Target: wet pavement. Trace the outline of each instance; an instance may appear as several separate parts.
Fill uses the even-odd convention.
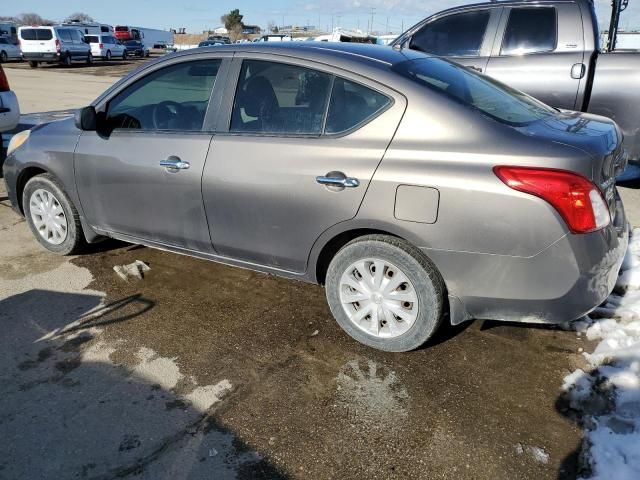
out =
[[[108,241],[81,257],[63,258],[47,253],[33,240],[25,222],[9,209],[4,190],[0,189],[0,323],[3,331],[0,342],[0,478],[144,478],[155,479],[248,478],[355,479],[368,478],[537,479],[574,478],[581,433],[557,399],[563,376],[583,364],[577,349],[583,345],[573,332],[479,321],[456,328],[445,328],[425,349],[405,354],[382,353],[357,344],[339,329],[326,307],[323,288],[155,250]],[[112,267],[141,260],[151,266],[143,280],[122,281]]]

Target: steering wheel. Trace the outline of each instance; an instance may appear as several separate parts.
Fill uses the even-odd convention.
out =
[[[152,117],[154,128],[159,129],[163,129],[168,128],[170,121],[180,116],[184,107],[179,103],[172,101],[163,101],[153,106]]]

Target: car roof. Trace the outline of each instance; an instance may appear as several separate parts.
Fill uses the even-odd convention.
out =
[[[288,56],[309,60],[324,61],[329,57],[337,62],[343,61],[351,64],[356,63],[367,64],[371,66],[390,66],[403,61],[428,57],[428,55],[412,50],[402,49],[395,49],[381,45],[337,42],[267,42],[255,43],[247,43],[224,45],[217,45],[213,47],[203,47],[198,51],[205,52],[210,48],[210,51],[230,51],[236,53],[264,53]],[[187,50],[173,55],[188,55],[193,51]]]

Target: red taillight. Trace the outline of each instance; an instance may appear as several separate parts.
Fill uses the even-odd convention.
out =
[[[60,43],[59,39],[56,39],[55,42],[56,47],[56,51],[59,53],[61,50]]]
[[[103,49],[104,47],[102,43],[99,44],[99,49]]]
[[[10,89],[9,85],[8,80],[1,66],[0,67],[0,92],[3,92],[11,90]]]
[[[542,198],[554,207],[566,222],[570,230],[574,233],[586,233],[598,230],[609,224],[610,220],[609,211],[600,191],[591,181],[581,175],[564,170],[541,168],[506,166],[497,166],[492,170],[510,188]]]

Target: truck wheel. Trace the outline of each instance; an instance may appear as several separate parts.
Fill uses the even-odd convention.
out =
[[[63,65],[68,67],[72,65],[72,58],[70,53],[68,52],[67,51],[62,61]]]
[[[111,52],[109,49],[106,54],[106,60],[109,61],[111,60],[112,56]]]
[[[421,251],[401,239],[383,235],[369,235],[354,240],[341,249],[330,262],[326,278],[326,294],[329,307],[340,326],[354,339],[376,349],[393,352],[404,352],[418,348],[430,338],[440,325],[443,314],[445,285],[437,269]]]
[[[8,60],[8,54],[4,51],[0,51],[0,63],[6,63]]]
[[[30,61],[28,62],[30,67],[33,68],[37,68],[39,64],[37,63],[39,62],[34,61]]]
[[[67,195],[54,177],[48,174],[41,174],[30,179],[25,186],[22,197],[24,214],[30,229],[40,244],[50,251],[60,255],[68,255],[76,253],[84,246],[85,242],[78,212]]]

